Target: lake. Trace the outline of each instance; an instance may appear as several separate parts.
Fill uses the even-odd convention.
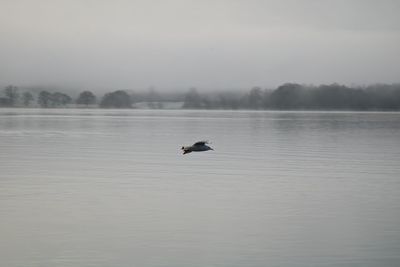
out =
[[[219,111],[128,110],[0,109],[0,266],[15,267],[92,266],[188,267],[203,266],[234,267],[238,266],[255,267],[273,266],[330,267],[342,266],[373,267],[400,266],[400,113]],[[215,151],[182,155],[179,147],[208,139]]]

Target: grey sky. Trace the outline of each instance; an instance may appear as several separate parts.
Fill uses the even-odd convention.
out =
[[[253,86],[272,87],[285,82],[365,84],[380,82],[400,82],[400,1],[396,0],[292,0],[261,1],[254,0],[232,1],[206,0],[136,1],[111,0],[107,1],[95,0],[0,0],[0,84],[14,84],[19,86],[44,85],[112,89],[134,89],[150,87],[184,89],[193,86],[207,89],[248,88]]]

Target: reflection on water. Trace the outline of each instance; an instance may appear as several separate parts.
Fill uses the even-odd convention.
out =
[[[0,259],[3,266],[266,266],[400,266],[400,193],[400,113],[194,111],[84,110],[33,110],[1,109],[0,114]],[[182,155],[178,148],[202,139],[210,140],[215,151]]]

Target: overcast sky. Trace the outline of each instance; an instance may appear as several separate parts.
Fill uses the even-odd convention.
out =
[[[96,89],[144,89],[152,86],[160,90],[170,88],[185,89],[193,86],[206,89],[249,88],[253,86],[273,87],[286,82],[310,83],[316,84],[337,82],[347,84],[391,83],[400,81],[400,1],[396,0],[258,0],[229,1],[217,0],[161,0],[157,1],[111,0],[0,0],[0,85],[13,84],[18,86],[43,85]]]

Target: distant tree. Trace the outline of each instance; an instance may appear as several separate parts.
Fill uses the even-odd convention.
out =
[[[253,87],[250,91],[248,97],[248,107],[252,109],[259,109],[262,107],[263,99],[262,91],[260,87]]]
[[[0,107],[6,107],[10,106],[9,99],[4,97],[0,97]]]
[[[72,102],[72,98],[64,93],[56,92],[52,94],[51,97],[52,106],[57,107],[64,106]]]
[[[202,106],[202,101],[201,97],[198,93],[196,89],[197,88],[191,88],[188,93],[185,94],[183,108],[195,108],[193,109],[201,108]]]
[[[302,101],[301,103],[302,98],[303,88],[301,85],[297,84],[289,83],[287,83],[280,86],[274,91],[271,93],[269,101],[272,108],[281,109],[295,109],[302,108]]]
[[[39,94],[37,101],[39,105],[43,108],[47,108],[51,106],[52,102],[52,94],[47,91],[41,91]]]
[[[8,85],[10,86],[5,87],[4,92],[5,95],[8,100],[9,105],[11,106],[15,106],[19,98],[18,87],[12,85]]]
[[[217,97],[217,101],[216,105],[218,108],[227,109],[239,109],[240,107],[240,96],[236,95],[232,93],[220,93]]]
[[[24,106],[26,107],[30,106],[30,103],[34,100],[33,95],[29,92],[24,92],[22,96]]]
[[[81,104],[86,106],[86,107],[92,104],[95,104],[96,102],[96,96],[90,91],[85,91],[81,93],[80,94],[76,101],[77,104]]]
[[[269,103],[271,92],[272,94],[272,90],[266,89],[265,89],[263,93],[263,101],[262,105],[264,109],[269,109],[270,107],[270,101]]]
[[[313,101],[316,107],[320,109],[343,109],[350,108],[350,99],[348,99],[350,89],[342,85],[336,84],[332,84],[328,85],[321,85],[316,88],[313,95]]]
[[[132,101],[129,95],[126,91],[120,90],[118,90],[104,95],[101,101],[100,106],[104,108],[131,108],[132,106]]]

